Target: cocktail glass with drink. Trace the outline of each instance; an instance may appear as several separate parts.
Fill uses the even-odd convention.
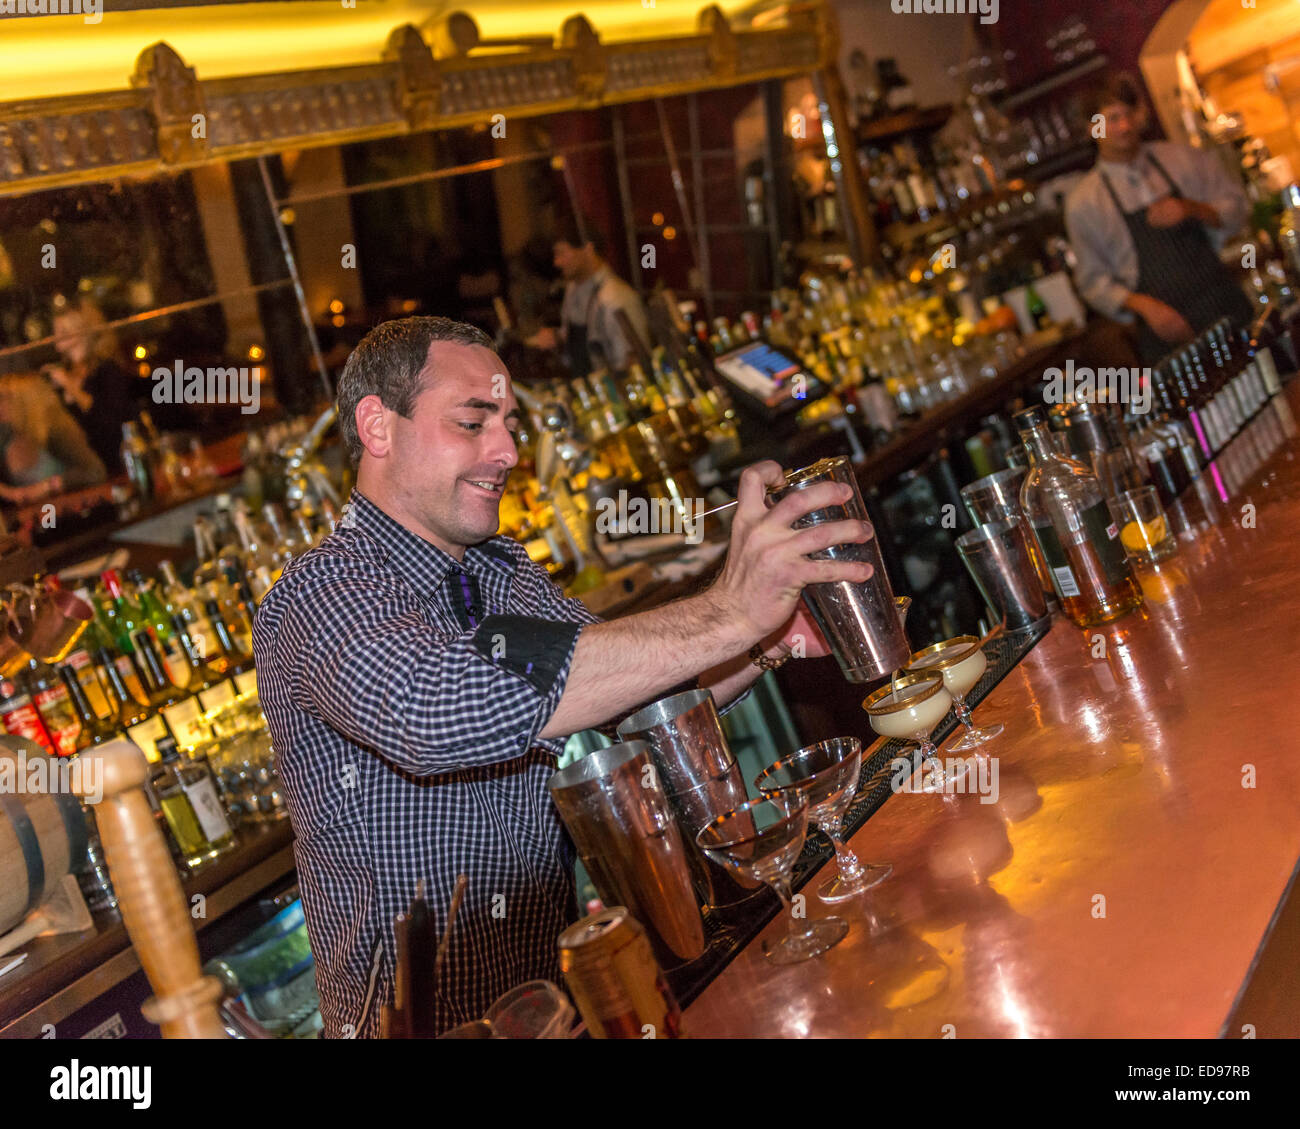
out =
[[[950,747],[953,751],[962,751],[975,748],[995,738],[1003,732],[1004,727],[1000,723],[984,727],[975,727],[971,720],[971,712],[964,699],[979,681],[987,668],[988,662],[977,636],[965,635],[952,638],[923,649],[913,654],[905,668],[910,671],[937,670],[941,673],[945,687],[952,698],[954,711],[967,732],[962,738]]]
[[[791,870],[805,840],[808,818],[808,800],[799,795],[791,803],[767,799],[749,801],[711,821],[697,833],[696,841],[705,854],[719,865],[771,885],[781,899],[788,921],[788,933],[781,941],[763,944],[766,959],[777,965],[790,965],[821,955],[845,937],[849,924],[839,917],[812,919],[794,917],[790,884]]]
[[[770,766],[754,780],[755,787],[766,797],[788,804],[804,797],[808,806],[808,821],[828,836],[836,852],[838,874],[818,887],[818,896],[823,902],[836,903],[856,896],[882,882],[893,871],[890,864],[862,863],[843,841],[842,822],[857,789],[861,766],[862,744],[856,737],[841,737],[820,742],[802,749]]]
[[[945,686],[941,672],[937,670],[922,670],[897,676],[874,692],[862,704],[868,714],[872,728],[884,737],[915,740],[919,745],[921,756],[932,765],[932,771],[922,787],[926,791],[938,791],[956,783],[964,773],[964,767],[955,767],[951,773],[945,772],[930,736],[951,707],[953,698]]]

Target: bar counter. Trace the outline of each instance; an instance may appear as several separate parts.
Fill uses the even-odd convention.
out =
[[[1296,771],[1300,670],[1294,647],[1300,577],[1300,447],[1293,418],[1300,409],[1300,383],[1293,383],[1244,429],[1200,482],[1169,510],[1180,548],[1171,559],[1141,572],[1146,607],[1110,625],[1082,630],[1060,617],[1035,649],[974,709],[976,724],[1004,723],[1005,732],[982,749],[998,763],[998,799],[895,792],[850,841],[860,859],[894,865],[887,881],[853,901],[829,908],[815,898],[822,875],[805,884],[809,917],[837,914],[851,922],[849,935],[826,955],[783,970],[766,963],[759,945],[786,928],[780,915],[686,1009],[683,1028],[693,1036],[850,1037],[1049,1037],[1053,1036],[1240,1037],[1248,1023],[1257,1035],[1300,1035],[1300,994],[1293,969],[1300,895],[1287,902],[1300,853],[1300,783]],[[858,702],[865,689],[842,684],[842,695]],[[874,738],[864,714],[858,735]]]

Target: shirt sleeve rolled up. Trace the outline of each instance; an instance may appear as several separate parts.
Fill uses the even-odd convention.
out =
[[[281,628],[281,639],[299,640],[296,689],[303,705],[352,742],[371,749],[405,771],[420,775],[437,775],[513,759],[524,753],[535,741],[561,697],[581,625],[518,615],[488,616],[474,630],[456,636],[430,625],[418,606],[383,586],[363,587],[355,580],[332,578],[299,595]]]

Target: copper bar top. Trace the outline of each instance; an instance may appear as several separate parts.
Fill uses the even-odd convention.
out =
[[[831,908],[815,898],[826,869],[804,887],[809,917],[837,914],[850,921],[850,934],[831,952],[797,966],[776,969],[764,960],[760,941],[782,934],[787,922],[780,914],[685,1011],[684,1029],[696,1036],[859,1037],[1217,1036],[1221,1034],[1300,859],[1300,639],[1300,451],[1293,410],[1300,410],[1300,382],[1295,382],[1237,437],[1206,476],[1169,511],[1180,548],[1168,561],[1142,571],[1146,607],[1113,624],[1081,631],[1063,619],[973,712],[976,724],[1005,723],[1005,733],[983,748],[998,764],[998,799],[896,792],[850,841],[860,859],[893,863],[893,875],[863,896]],[[861,737],[875,740],[864,713]]]

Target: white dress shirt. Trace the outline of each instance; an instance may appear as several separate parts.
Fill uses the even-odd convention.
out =
[[[1186,199],[1204,203],[1216,209],[1221,224],[1216,228],[1207,228],[1213,245],[1217,250],[1242,226],[1250,207],[1241,187],[1213,154],[1171,141],[1144,144],[1133,163],[1099,161],[1068,196],[1065,206],[1066,229],[1077,260],[1074,283],[1088,304],[1109,317],[1129,322],[1134,318],[1122,305],[1137,286],[1139,275],[1138,254],[1125,220],[1117,209],[1101,177],[1104,172],[1125,213],[1145,208],[1170,194],[1168,182],[1147,157],[1152,154]]]
[[[587,327],[588,343],[597,342],[603,349],[607,364],[616,371],[626,369],[635,357],[616,318],[619,308],[626,312],[633,328],[644,344],[650,345],[650,337],[648,319],[641,298],[632,287],[605,266],[583,282],[570,282],[566,288],[561,313],[564,322]]]

